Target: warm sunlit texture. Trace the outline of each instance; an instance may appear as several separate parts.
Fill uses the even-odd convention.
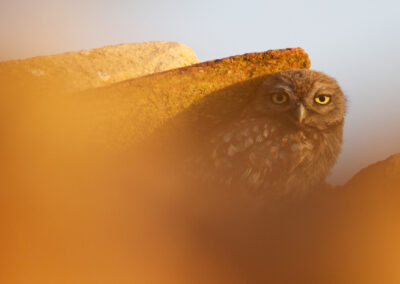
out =
[[[12,90],[2,88],[0,110],[0,283],[295,283],[400,283],[400,220],[398,180],[387,186],[387,173],[380,169],[371,179],[374,183],[352,185],[352,192],[326,193],[277,211],[250,207],[236,195],[220,196],[210,189],[201,192],[180,186],[165,172],[151,172],[157,157],[150,155],[139,159],[134,153],[116,157],[93,142],[96,138],[88,134],[78,114],[81,110],[69,100],[57,100],[57,92],[39,101],[33,92],[27,92],[16,82],[7,82]],[[98,47],[114,44],[155,40],[178,41],[189,45],[202,61],[255,51],[300,46],[309,54],[313,69],[324,71],[338,80],[348,98],[349,105],[345,128],[343,153],[329,180],[332,184],[343,184],[362,168],[400,151],[400,105],[398,67],[400,63],[399,4],[394,1],[367,2],[363,1],[307,2],[251,1],[244,2],[228,1],[98,1],[2,0],[0,4],[0,60],[11,60]]]

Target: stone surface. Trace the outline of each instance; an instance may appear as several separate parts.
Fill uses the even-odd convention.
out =
[[[363,193],[372,192],[385,194],[391,190],[395,190],[400,191],[400,152],[399,154],[395,154],[382,161],[380,161],[367,167],[363,169],[354,176],[350,181],[346,183],[343,188],[338,189],[346,191],[355,190],[362,190]]]
[[[193,64],[199,62],[193,50],[183,44],[176,42],[145,42],[143,43],[136,43],[107,46],[100,48],[65,53],[56,55],[35,57],[23,60],[16,60],[0,62],[0,77],[10,77],[17,80],[18,84],[25,82],[43,85],[54,84],[62,86],[63,90],[72,91],[77,91],[104,86],[125,80],[163,71]]]
[[[173,130],[182,131],[189,130],[192,135],[201,135],[202,132],[207,131],[244,105],[264,76],[284,69],[295,68],[310,68],[310,61],[307,54],[300,48],[289,48],[291,49],[273,50],[257,53],[251,53],[197,64],[123,82],[107,87],[88,91],[77,95],[76,100],[78,107],[83,108],[80,112],[85,115],[81,121],[88,120],[93,125],[97,125],[99,129],[99,135],[104,134],[99,140],[105,141],[111,147],[129,147],[136,142],[159,130],[162,126],[169,131]]]
[[[128,150],[134,148],[136,142],[141,141],[169,123],[172,129],[179,131],[189,129],[193,135],[211,127],[222,117],[226,116],[244,103],[263,77],[273,72],[290,68],[309,68],[310,62],[307,54],[300,48],[293,49],[273,50],[230,57],[157,73],[99,88],[83,92],[71,93],[65,92],[65,80],[59,85],[53,81],[48,84],[34,83],[0,76],[3,103],[0,106],[0,131],[3,137],[1,143],[5,157],[3,161],[18,160],[26,165],[29,158],[35,163],[39,160],[61,158],[86,159],[90,153],[101,157],[101,151],[113,151]],[[74,82],[70,82],[75,90],[76,86]]]

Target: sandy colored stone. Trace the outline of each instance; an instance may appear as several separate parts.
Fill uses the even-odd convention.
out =
[[[76,96],[76,101],[82,115],[81,121],[90,121],[90,124],[98,127],[98,135],[97,141],[104,141],[111,147],[128,147],[154,132],[161,133],[161,128],[175,131],[189,132],[200,137],[204,131],[208,131],[243,106],[265,76],[281,70],[293,68],[310,68],[310,61],[307,54],[300,48],[285,49],[240,55],[193,65],[122,82],[111,86],[81,93]]]
[[[82,92],[72,93],[65,92],[64,81],[60,85],[50,82],[51,86],[40,84],[30,84],[23,80],[12,81],[0,76],[0,80],[5,84],[0,87],[3,102],[0,106],[0,132],[3,138],[0,147],[3,162],[19,160],[26,164],[29,155],[32,160],[65,158],[79,161],[88,157],[89,153],[98,156],[105,151],[119,152],[134,149],[137,143],[152,135],[175,132],[184,133],[199,137],[245,104],[264,76],[277,71],[290,68],[309,68],[310,62],[307,54],[300,48],[293,48],[240,55],[157,73],[118,83],[105,87]]]
[[[104,86],[125,80],[167,70],[181,67],[193,64],[199,62],[193,50],[183,44],[176,42],[145,42],[143,43],[135,43],[107,46],[100,48],[65,53],[56,55],[35,57],[23,60],[16,60],[0,62],[0,77],[9,77],[19,84],[32,84],[43,86],[43,89],[54,84],[64,91],[77,91]],[[9,82],[8,78],[3,84]]]

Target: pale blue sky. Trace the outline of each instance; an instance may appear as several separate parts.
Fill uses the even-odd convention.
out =
[[[392,0],[370,1],[316,1],[256,1],[252,0],[244,1],[225,0],[179,1],[144,0],[140,1],[96,0],[85,1],[63,0],[0,0],[0,60],[16,59],[98,47],[113,44],[148,41],[179,41],[191,47],[202,61],[255,51],[299,46],[305,49],[311,57],[312,69],[323,71],[335,77],[342,86],[349,99],[349,108],[345,131],[344,150],[331,179],[338,177],[342,182],[360,168],[372,162],[383,159],[392,153],[400,152],[400,81],[399,77],[400,55],[400,2]]]

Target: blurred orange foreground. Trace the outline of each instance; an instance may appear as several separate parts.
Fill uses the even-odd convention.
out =
[[[110,115],[114,109],[120,110],[118,103],[112,105],[113,98],[103,88],[99,93],[106,103],[77,103],[76,94],[64,93],[58,81],[44,84],[23,79],[23,73],[0,78],[2,97],[0,108],[0,173],[0,283],[289,283],[400,283],[400,156],[396,155],[363,171],[345,186],[316,194],[274,210],[267,208],[255,209],[233,195],[227,198],[207,189],[200,193],[187,188],[180,188],[173,183],[153,185],[163,178],[163,173],[157,171],[157,157],[145,154],[139,162],[131,151],[116,152],[114,145],[129,138],[132,133],[128,107],[121,116]],[[247,77],[238,68],[234,84],[254,80],[273,71],[265,69],[247,70],[256,77]],[[291,68],[299,62],[268,57],[269,63],[278,68]],[[116,132],[124,134],[106,143],[99,142],[100,138]],[[127,81],[109,88],[135,88],[135,81]],[[192,72],[202,68],[220,66],[216,62],[190,67]],[[93,120],[88,118],[92,112],[106,114]],[[154,169],[148,176],[141,172],[141,168]],[[308,58],[302,62],[304,69],[309,67]],[[138,118],[136,122],[146,126],[147,121]],[[151,186],[145,187],[146,180],[151,180]],[[255,64],[249,60],[242,64]]]

